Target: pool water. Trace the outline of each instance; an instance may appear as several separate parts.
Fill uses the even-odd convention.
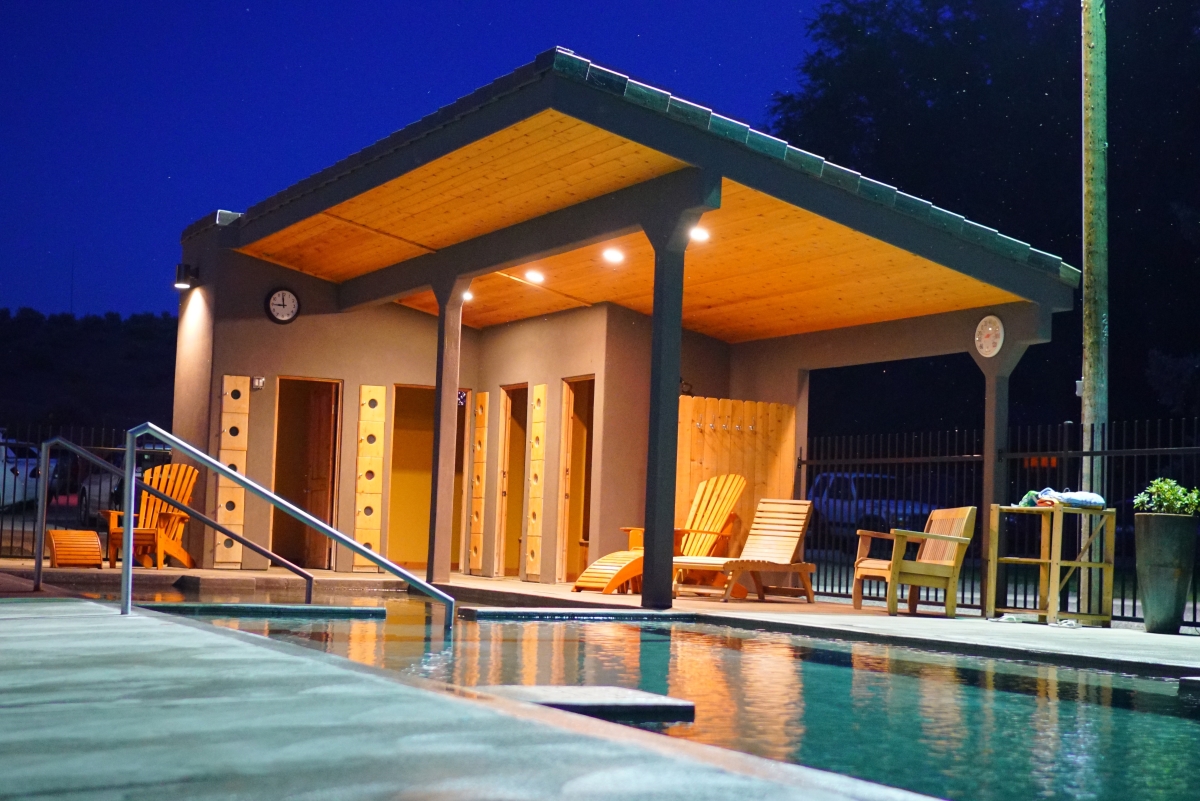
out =
[[[210,619],[213,623],[312,647],[370,665],[462,686],[501,684],[616,685],[690,699],[696,704],[696,722],[664,727],[666,734],[848,775],[949,799],[1200,799],[1200,700],[1177,696],[1177,683],[1091,671],[931,653],[907,648],[851,643],[709,625],[605,622],[459,622],[451,640],[441,631],[441,612],[416,601],[388,601],[388,620]]]

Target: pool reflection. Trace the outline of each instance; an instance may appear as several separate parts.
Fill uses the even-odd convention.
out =
[[[225,620],[218,623],[317,648],[366,664],[463,686],[487,684],[611,684],[687,698],[696,704],[696,722],[665,727],[666,734],[856,776],[939,796],[964,799],[1047,798],[1192,798],[1186,778],[1200,770],[1200,703],[1176,697],[1174,684],[1110,674],[996,660],[952,656],[878,645],[815,640],[803,637],[698,625],[639,625],[615,622],[460,622],[452,639],[445,638],[439,617],[417,602],[389,603],[387,621]]]

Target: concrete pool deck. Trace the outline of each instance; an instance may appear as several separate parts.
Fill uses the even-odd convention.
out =
[[[758,628],[802,635],[894,645],[970,655],[1034,661],[1071,667],[1092,668],[1152,677],[1200,676],[1200,636],[1149,634],[1137,627],[1066,628],[982,620],[978,615],[946,620],[934,607],[922,608],[922,614],[889,617],[882,605],[867,605],[856,611],[848,603],[823,601],[812,604],[792,598],[723,602],[712,596],[680,596],[672,610],[698,622]],[[519,607],[513,614],[549,614],[554,607],[577,614],[608,608],[627,610],[640,609],[640,596],[570,592],[570,586],[456,576],[448,584],[438,585],[465,604]]]
[[[0,798],[344,798],[667,799],[792,798],[813,800],[903,801],[921,796],[820,771],[789,765],[478,693],[400,681],[380,671],[301,647],[142,610],[122,618],[113,605],[83,600],[32,598],[0,602]]]

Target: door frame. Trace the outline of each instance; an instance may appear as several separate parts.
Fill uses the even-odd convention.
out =
[[[459,519],[460,527],[460,536],[459,573],[470,576],[470,520],[472,495],[471,488],[472,467],[473,465],[471,447],[473,440],[473,411],[474,391],[469,388],[459,388],[465,395],[462,437],[462,453],[456,455],[456,459],[461,456],[463,467],[462,493]]]
[[[273,443],[271,459],[271,491],[275,493],[276,470],[280,440],[279,433],[279,411],[282,380],[303,381],[333,384],[335,388],[336,411],[333,422],[333,452],[331,456],[331,474],[330,527],[340,531],[338,524],[338,515],[340,503],[342,447],[343,443],[343,426],[345,405],[344,398],[344,380],[291,375],[276,375],[275,394],[273,408]],[[327,538],[326,569],[335,569],[334,540]],[[271,506],[268,528],[268,550],[274,551],[274,515],[275,507]]]
[[[498,466],[496,486],[496,507],[493,570],[493,576],[506,577],[507,524],[509,491],[508,467],[510,458],[512,403],[510,391],[522,389],[529,391],[528,381],[501,386],[499,432]],[[518,546],[518,578],[523,580],[525,569],[524,549]],[[528,412],[527,408],[526,436],[522,440],[523,457],[528,473]],[[525,480],[521,487],[522,524],[521,529],[523,535],[525,527]]]
[[[575,392],[572,384],[590,380],[594,383],[596,379],[595,373],[563,378],[562,384],[558,477],[558,512],[555,581],[561,583],[566,581],[565,575],[567,556],[569,552],[570,504],[569,494],[570,488],[570,479],[568,473],[572,459],[574,403]],[[592,476],[588,474],[587,481],[590,486]],[[593,415],[595,402],[594,387],[593,389]],[[590,492],[591,488],[589,485],[586,491]]]

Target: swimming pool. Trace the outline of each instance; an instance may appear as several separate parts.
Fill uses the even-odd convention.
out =
[[[953,799],[1196,799],[1200,773],[1200,700],[1177,696],[1177,684],[1100,672],[931,653],[907,648],[843,642],[701,624],[607,622],[458,622],[452,641],[444,638],[439,614],[418,601],[389,601],[387,620],[209,619],[213,623],[311,647],[397,672],[464,686],[499,684],[619,685],[689,699],[696,703],[696,722],[665,727],[667,734]]]

